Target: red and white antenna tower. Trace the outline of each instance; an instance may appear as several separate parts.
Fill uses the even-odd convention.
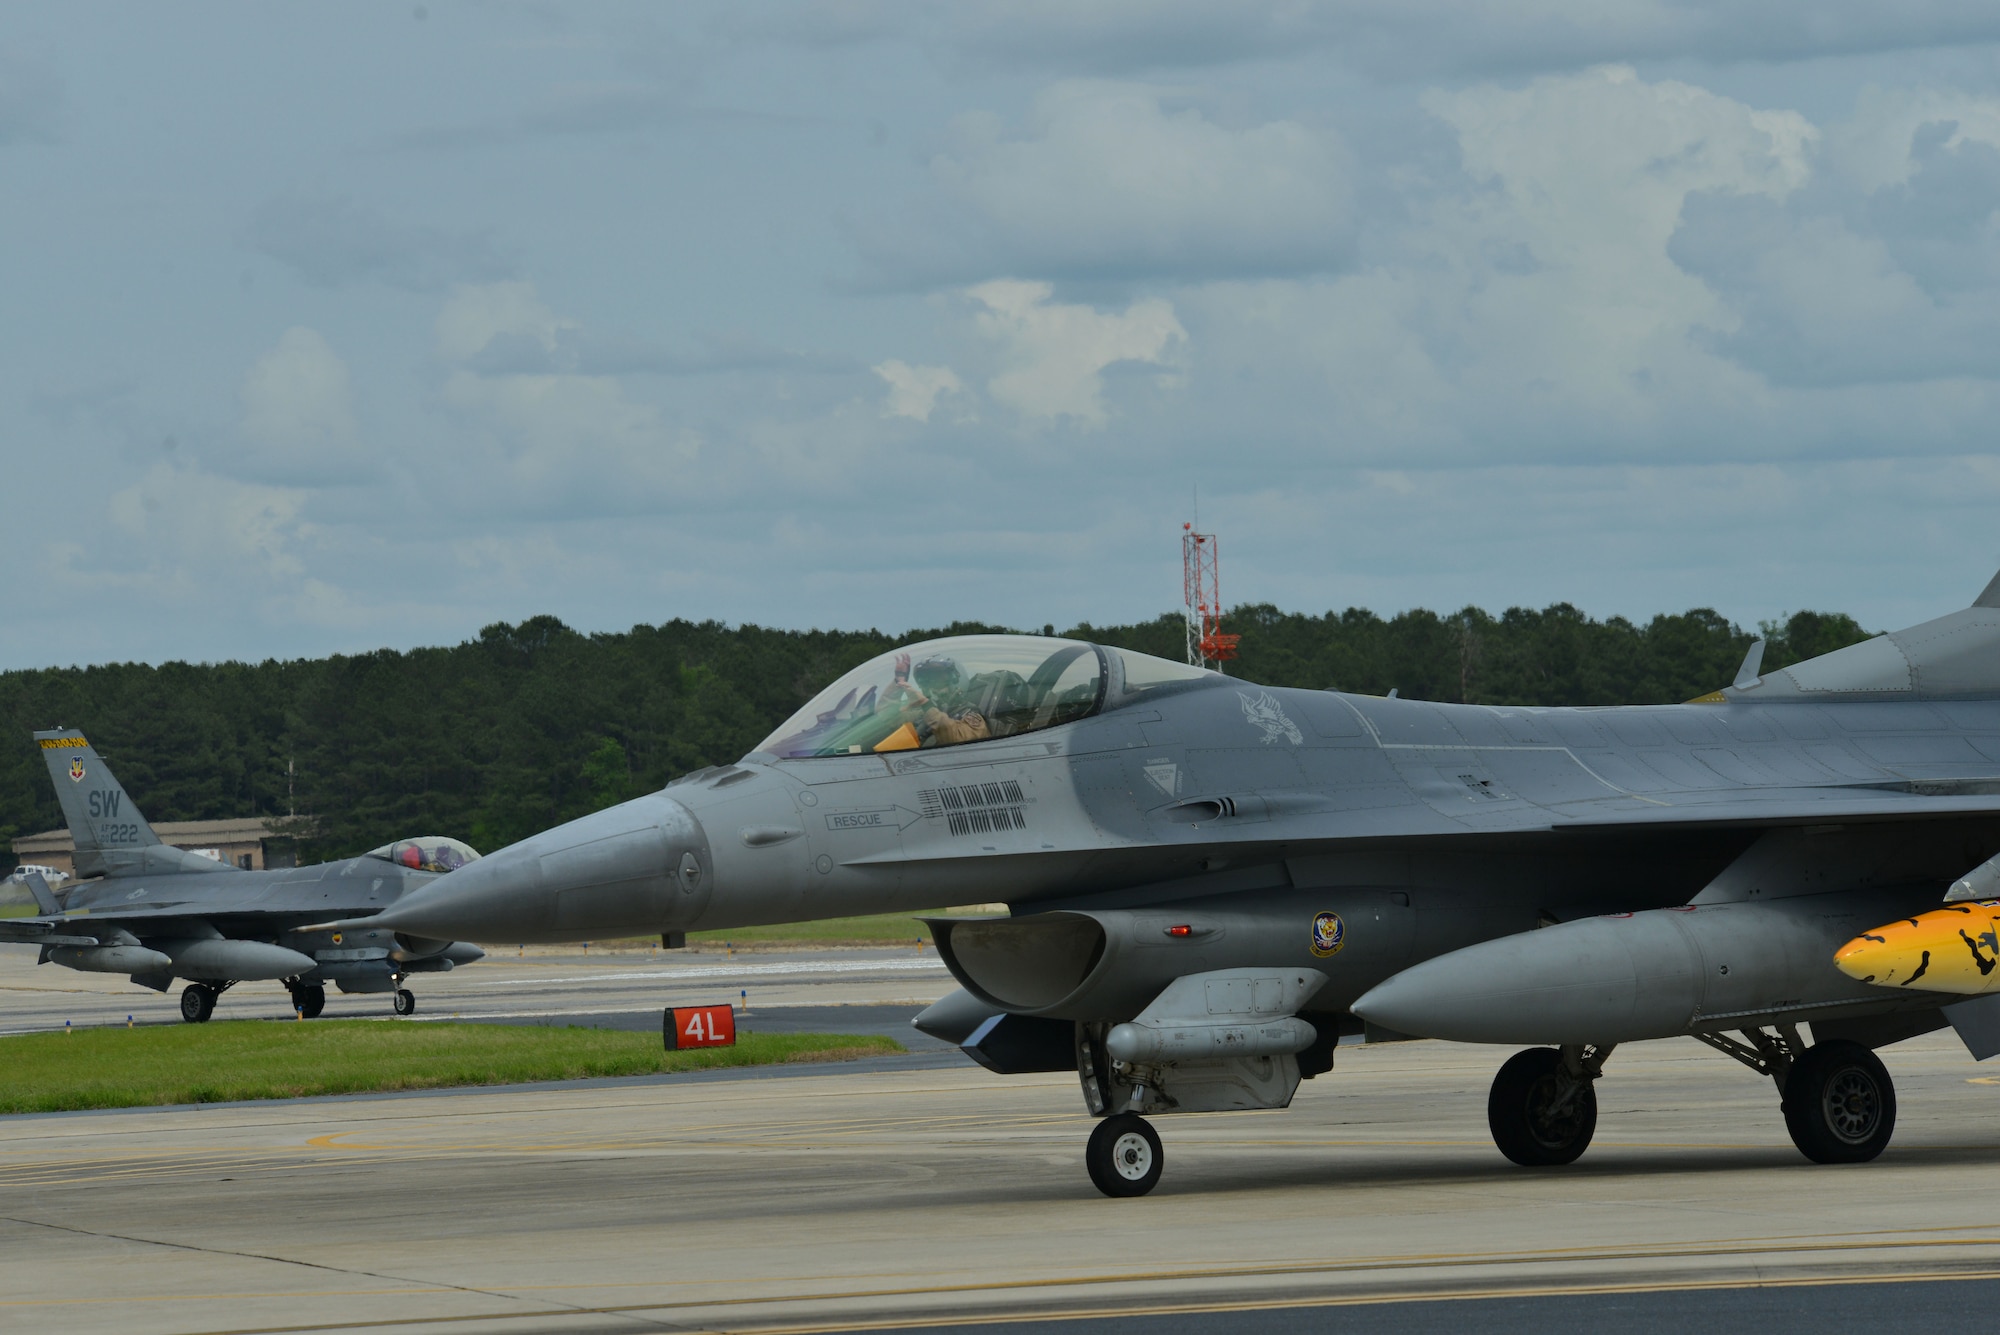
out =
[[[1236,657],[1240,636],[1221,632],[1221,608],[1219,594],[1219,554],[1216,535],[1195,533],[1191,522],[1183,525],[1184,587],[1187,662],[1198,667],[1216,667]]]

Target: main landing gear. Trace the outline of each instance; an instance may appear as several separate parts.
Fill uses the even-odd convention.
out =
[[[1575,1161],[1591,1143],[1598,1118],[1594,1085],[1612,1048],[1575,1045],[1561,1048],[1532,1048],[1514,1054],[1496,1075],[1488,1097],[1488,1122],[1495,1144],[1509,1160],[1530,1167],[1560,1166]]]
[[[1816,1163],[1858,1163],[1872,1160],[1886,1148],[1894,1130],[1896,1101],[1892,1079],[1870,1048],[1848,1040],[1831,1040],[1806,1046],[1796,1025],[1779,1025],[1770,1030],[1748,1029],[1741,1031],[1744,1042],[1725,1034],[1697,1034],[1693,1036],[1756,1071],[1771,1076],[1781,1092],[1781,1105],[1787,1129],[1800,1152]]]
[[[233,985],[233,982],[210,983],[195,982],[190,984],[183,990],[180,1000],[180,1010],[183,1021],[190,1023],[205,1023],[211,1018],[219,995]]]
[[[324,985],[290,983],[288,989],[294,1010],[303,1019],[316,1019],[324,1012],[326,998]]]
[[[1086,1166],[1093,1184],[1104,1194],[1111,1197],[1137,1197],[1150,1192],[1160,1180],[1164,1162],[1161,1143],[1155,1130],[1144,1118],[1132,1113],[1122,1113],[1103,1118],[1093,1130],[1086,1147]]]
[[[1741,1031],[1742,1039],[1722,1033],[1698,1033],[1692,1036],[1775,1081],[1781,1093],[1781,1107],[1787,1129],[1800,1152],[1815,1163],[1864,1163],[1877,1157],[1889,1143],[1897,1114],[1893,1082],[1883,1064],[1865,1045],[1845,1040],[1831,1040],[1807,1046],[1794,1024]],[[1530,1167],[1558,1166],[1575,1161],[1590,1144],[1598,1117],[1594,1086],[1612,1047],[1569,1046],[1522,1050],[1507,1061],[1496,1075],[1488,1099],[1488,1122],[1496,1145],[1509,1160]]]

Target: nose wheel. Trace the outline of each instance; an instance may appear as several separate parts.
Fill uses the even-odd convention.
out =
[[[1111,1197],[1136,1197],[1148,1193],[1158,1184],[1163,1168],[1163,1151],[1157,1133],[1145,1119],[1135,1114],[1125,1113],[1104,1118],[1094,1127],[1086,1147],[1086,1165],[1093,1184],[1104,1194]]]
[[[407,989],[398,989],[394,996],[394,1010],[397,1015],[406,1016],[414,1013],[416,1009],[416,999],[411,991]]]

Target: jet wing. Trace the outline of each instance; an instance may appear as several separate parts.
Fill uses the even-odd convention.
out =
[[[1669,802],[1650,801],[1643,805],[1628,800],[1611,803],[1576,803],[1552,807],[1549,828],[1554,830],[1707,825],[1780,825],[1851,820],[1871,821],[2000,814],[2000,784],[1984,780],[1968,783],[1914,781],[1902,786],[1859,785],[1824,788],[1747,788],[1706,793],[1676,793]],[[1986,787],[1994,791],[1966,791]]]
[[[1914,781],[1907,785],[1745,788],[1654,796],[1619,794],[1539,805],[1524,800],[1454,811],[1447,803],[1412,800],[1394,806],[1339,810],[1321,795],[1300,794],[1295,804],[1276,794],[1266,800],[1272,814],[1234,827],[1227,818],[1200,826],[1200,836],[1113,847],[990,853],[978,859],[980,865],[1064,864],[1079,854],[1145,855],[1165,852],[1184,857],[1189,850],[1210,847],[1239,859],[1267,850],[1287,856],[1328,852],[1369,843],[1522,837],[1674,828],[1767,827],[2000,815],[2000,782],[1985,780],[1966,783]],[[925,865],[962,866],[968,860],[956,850],[935,856],[911,856],[898,850],[846,858],[842,865],[885,870]],[[1962,791],[1983,785],[1994,792]]]

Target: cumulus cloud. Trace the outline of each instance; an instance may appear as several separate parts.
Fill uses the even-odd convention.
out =
[[[241,432],[252,447],[248,464],[265,476],[292,480],[322,479],[352,475],[361,464],[350,374],[346,364],[318,331],[301,326],[290,328],[253,365],[240,388]]]
[[[372,281],[412,291],[441,291],[457,283],[476,282],[507,276],[513,268],[500,254],[491,234],[484,230],[455,230],[393,221],[378,211],[343,196],[289,191],[266,201],[253,213],[243,233],[243,244],[290,267],[309,283],[327,288]]]
[[[658,405],[632,397],[618,377],[541,369],[488,371],[479,366],[497,350],[554,352],[579,322],[553,313],[527,281],[458,288],[444,305],[435,323],[437,353],[447,369],[439,394],[441,402],[476,433],[498,475],[460,480],[460,485],[499,487],[498,500],[517,509],[579,513],[627,512],[680,502],[687,469],[701,446],[695,433],[669,424]],[[484,363],[508,365],[509,357]]]
[[[1824,387],[2000,376],[2000,319],[1990,301],[2000,264],[2000,103],[1935,89],[1916,94],[1867,93],[1851,119],[1830,129],[1820,169],[1809,188],[1775,199],[1707,191],[1690,197],[1668,253],[1717,292],[1736,321],[1713,340],[1717,350],[1779,384]]]
[[[1086,305],[1054,302],[1050,284],[1007,279],[990,281],[968,289],[966,295],[981,308],[974,313],[975,327],[996,345],[1004,368],[986,384],[990,396],[1031,421],[1069,418],[1088,426],[1102,426],[1107,418],[1101,373],[1122,363],[1166,367],[1173,352],[1187,337],[1169,302],[1156,298],[1134,302],[1122,313],[1106,313]]]
[[[1338,133],[1284,119],[1232,127],[1191,106],[1175,106],[1157,89],[1134,85],[1066,81],[1038,93],[1025,127],[1016,134],[989,114],[967,114],[954,122],[950,147],[932,158],[928,169],[936,194],[902,222],[863,242],[881,272],[926,278],[1004,272],[1053,277],[1123,278],[1169,274],[1183,280],[1213,275],[1319,271],[1343,264],[1351,244],[1351,160]]]
[[[891,359],[871,368],[889,386],[882,411],[884,417],[905,417],[927,423],[942,396],[964,393],[964,386],[957,374],[946,366],[913,366],[900,360]]]
[[[245,483],[164,461],[152,467],[139,482],[113,493],[105,509],[113,526],[146,554],[141,579],[165,589],[190,588],[208,580],[256,586],[288,581],[304,573],[298,547],[307,530],[301,517],[305,493],[295,489]]]

